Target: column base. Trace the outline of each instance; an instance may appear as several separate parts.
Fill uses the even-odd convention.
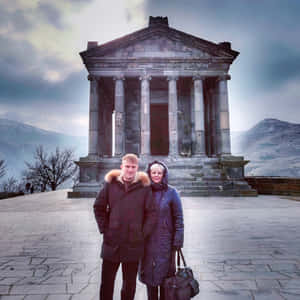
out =
[[[115,155],[111,157],[113,158],[120,159],[126,154],[124,153],[120,154],[113,154]]]
[[[169,160],[174,161],[178,160],[179,159],[183,158],[183,156],[182,156],[178,153],[169,153],[168,158]]]
[[[205,153],[196,153],[192,154],[192,157],[202,158],[207,157]]]
[[[73,191],[69,192],[68,193],[68,198],[95,198],[100,189],[102,185],[99,182],[93,181],[89,182],[81,182],[79,183],[73,187]]]
[[[88,156],[82,158],[85,159],[92,161],[96,161],[100,159],[100,156],[97,154],[88,154]]]

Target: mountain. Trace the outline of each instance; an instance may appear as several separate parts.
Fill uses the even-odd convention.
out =
[[[246,175],[267,176],[279,176],[300,177],[300,124],[294,124],[274,119],[264,119],[248,131],[232,132],[231,135],[232,151],[233,155],[242,155],[245,159],[251,161],[246,165],[245,172]],[[74,148],[76,159],[87,155],[88,147],[88,141],[87,137],[82,137],[72,136],[45,130],[18,122],[5,119],[0,119],[0,159],[5,159],[7,167],[7,176],[14,176],[19,179],[22,171],[25,167],[24,161],[32,162],[34,152],[37,145],[43,145],[46,152],[53,152],[58,145],[60,149],[69,148]]]
[[[252,128],[244,132],[236,132],[232,134],[232,153],[235,155],[243,155],[245,159],[250,161],[246,167],[246,175],[267,176],[277,176],[300,177],[300,124],[295,124],[274,119],[264,119]]]
[[[78,159],[79,157],[87,155],[87,137],[80,137],[67,135],[42,129],[15,121],[4,119],[0,119],[0,159],[4,159],[6,163],[7,176],[13,176],[19,179],[21,177],[21,173],[26,167],[24,161],[33,162],[33,156],[37,145],[42,145],[47,152],[53,152],[58,145],[60,149],[70,148],[74,149],[75,158]]]

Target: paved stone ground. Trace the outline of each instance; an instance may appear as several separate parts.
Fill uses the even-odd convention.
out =
[[[239,300],[248,299],[257,300],[300,299],[300,203],[284,197],[270,196],[260,196],[256,198],[224,198],[220,197],[200,198],[183,198],[185,225],[185,246],[184,251],[188,265],[192,267],[200,283],[201,293],[193,299],[198,300],[221,300],[234,299]],[[99,257],[101,238],[98,233],[92,210],[93,199],[67,199],[65,191],[29,195],[0,201],[0,300],[96,300],[98,296],[101,261]],[[146,290],[142,284],[138,282],[136,300],[146,299]],[[121,276],[119,271],[116,286],[115,299],[119,299]]]

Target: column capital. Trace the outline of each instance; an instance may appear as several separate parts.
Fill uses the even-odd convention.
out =
[[[169,81],[173,80],[177,81],[179,78],[179,77],[174,75],[170,75],[168,76],[167,77],[168,82]]]
[[[218,76],[217,81],[226,81],[231,79],[231,76],[229,74],[226,74]]]
[[[91,81],[96,81],[100,79],[100,77],[98,76],[89,74],[87,77],[88,80]]]
[[[141,80],[148,80],[149,81],[153,78],[148,74],[142,74],[141,76],[140,74],[139,80],[143,81]]]
[[[204,81],[206,77],[207,76],[199,75],[194,75],[192,78],[193,81],[197,80],[201,80]]]
[[[121,74],[122,75],[117,75],[113,77],[113,79],[114,81],[119,80],[125,81],[123,80],[125,80],[125,76]]]

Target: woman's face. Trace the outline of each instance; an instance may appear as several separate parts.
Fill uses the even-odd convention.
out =
[[[160,183],[163,177],[163,172],[162,170],[158,168],[155,168],[151,170],[150,173],[151,178],[154,183]]]

